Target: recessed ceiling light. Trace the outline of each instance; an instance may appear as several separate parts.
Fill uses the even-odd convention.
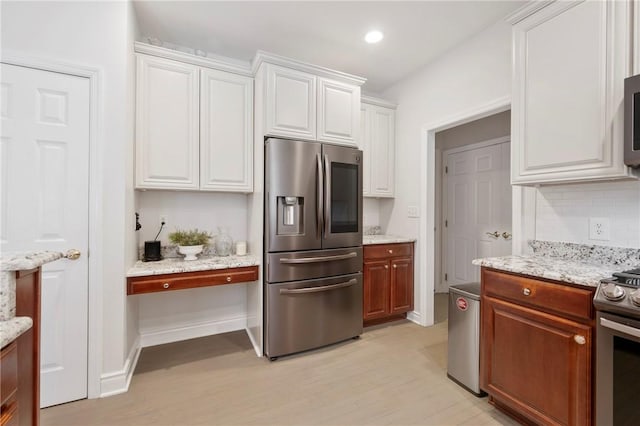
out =
[[[377,43],[382,40],[384,36],[383,33],[377,30],[373,30],[368,32],[365,36],[365,41],[370,44]]]

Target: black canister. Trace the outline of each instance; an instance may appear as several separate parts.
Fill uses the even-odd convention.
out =
[[[144,248],[144,256],[143,260],[146,262],[151,261],[157,261],[162,260],[161,251],[161,241],[145,241]]]

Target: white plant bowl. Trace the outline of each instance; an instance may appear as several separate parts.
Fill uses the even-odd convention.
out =
[[[197,259],[196,255],[201,253],[203,250],[204,245],[197,245],[195,246],[178,246],[178,250],[180,253],[185,255],[184,261],[190,261],[197,260]]]

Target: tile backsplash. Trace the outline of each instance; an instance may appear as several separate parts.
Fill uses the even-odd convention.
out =
[[[609,246],[640,248],[640,182],[634,181],[627,182],[609,182],[565,185],[542,187],[538,189],[536,199],[536,239],[540,240],[570,242],[585,244],[595,244]],[[610,225],[610,240],[589,239],[589,218],[607,218]]]

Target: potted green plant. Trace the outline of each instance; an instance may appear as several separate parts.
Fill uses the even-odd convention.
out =
[[[204,246],[208,245],[211,235],[205,231],[199,231],[197,228],[189,230],[182,230],[178,229],[168,235],[170,241],[178,246],[178,251],[185,256],[184,260],[189,261],[197,259],[196,255],[203,251]]]

